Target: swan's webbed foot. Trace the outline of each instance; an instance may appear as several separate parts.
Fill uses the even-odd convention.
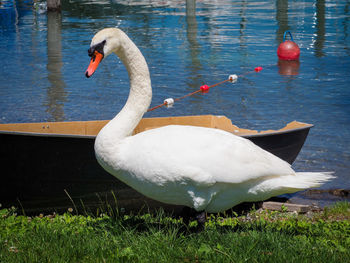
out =
[[[196,219],[198,223],[199,224],[204,225],[206,221],[206,215],[205,211],[200,211],[202,212],[197,212],[196,215]]]
[[[182,214],[182,216],[184,224],[188,226],[191,221],[196,220],[198,225],[198,227],[196,228],[203,229],[204,229],[205,224],[206,220],[206,215],[205,211],[203,211],[199,212],[192,208],[186,207],[184,207],[181,214]]]

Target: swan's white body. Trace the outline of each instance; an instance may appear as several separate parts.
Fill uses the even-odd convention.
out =
[[[114,51],[123,62],[129,72],[130,84],[130,92],[128,100],[121,112],[104,127],[97,136],[95,143],[95,152],[98,161],[108,172],[146,196],[165,203],[189,206],[198,211],[219,212],[245,201],[259,201],[281,194],[295,192],[305,188],[316,187],[332,178],[331,173],[295,173],[289,164],[255,145],[248,140],[221,130],[189,126],[178,126],[174,125],[150,130],[131,136],[132,132],[150,105],[152,94],[151,83],[148,68],[145,60],[138,48],[121,30],[113,28],[103,30],[97,33],[90,44],[92,48],[103,42],[103,50],[105,57]]]

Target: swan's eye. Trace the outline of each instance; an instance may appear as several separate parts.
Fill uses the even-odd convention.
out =
[[[90,57],[94,56],[95,51],[97,51],[101,54],[104,55],[104,51],[103,51],[105,43],[106,45],[106,40],[103,41],[95,45],[91,46],[88,50],[88,54]]]
[[[88,54],[91,58],[93,56],[94,52],[94,48],[92,47],[91,46],[88,50]]]

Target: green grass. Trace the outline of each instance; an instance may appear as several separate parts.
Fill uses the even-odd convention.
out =
[[[258,210],[242,216],[209,215],[208,220],[204,229],[198,229],[195,222],[185,226],[180,219],[169,217],[160,212],[156,215],[145,214],[132,216],[128,215],[120,216],[86,216],[67,214],[35,217],[18,216],[12,209],[0,209],[0,262],[319,262],[349,262],[350,256],[350,204],[345,202],[336,205],[312,216]]]

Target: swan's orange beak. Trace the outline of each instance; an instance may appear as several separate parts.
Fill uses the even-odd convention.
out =
[[[103,58],[105,56],[99,52],[95,50],[93,54],[89,65],[87,70],[85,74],[87,78],[91,77],[96,70],[99,64]]]

